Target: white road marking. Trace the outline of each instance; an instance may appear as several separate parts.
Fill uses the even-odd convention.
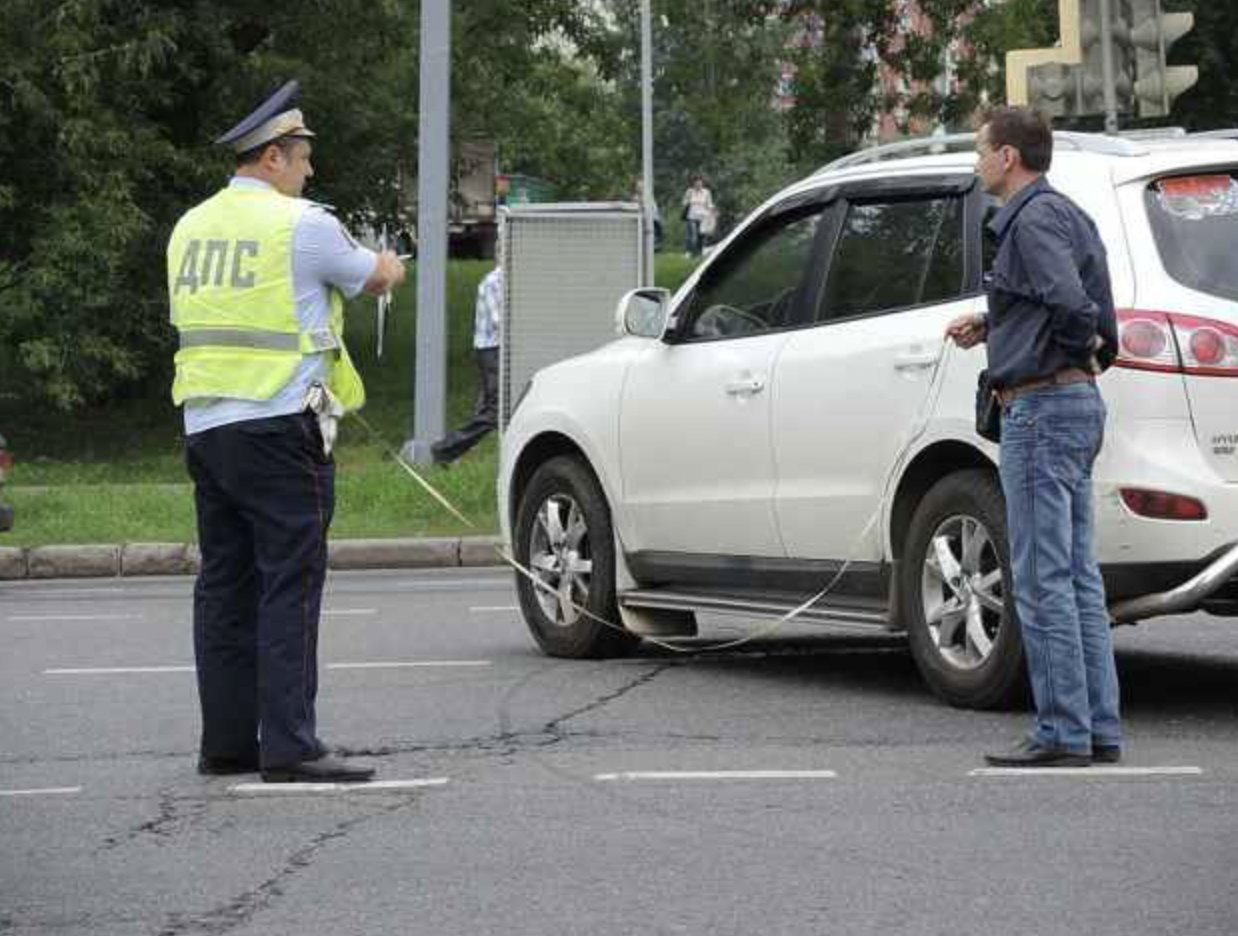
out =
[[[171,673],[190,673],[195,672],[195,666],[173,665],[167,666],[123,667],[79,668],[55,668],[43,670],[43,675],[111,675],[134,674]]]
[[[1091,766],[1085,767],[991,768],[978,768],[969,772],[968,776],[979,777],[1058,776],[1101,777],[1134,776],[1198,776],[1203,774],[1203,770],[1196,766],[1123,767],[1119,766]]]
[[[228,792],[239,795],[304,794],[347,792],[361,793],[443,786],[449,782],[449,778],[438,777],[420,779],[373,781],[347,783],[343,782],[245,783],[236,784],[228,787]]]
[[[81,792],[81,786],[71,787],[36,788],[28,789],[0,790],[0,797],[36,796],[47,795],[71,795]]]
[[[503,606],[477,606],[468,608],[470,613],[508,612],[520,610],[518,605],[505,605]]]
[[[482,667],[492,665],[490,660],[432,660],[428,661],[387,661],[328,663],[326,668],[330,670],[343,669],[376,669],[401,668],[467,667]]]
[[[99,621],[139,620],[144,617],[139,614],[94,614],[90,615],[8,615],[5,620],[10,623],[43,622],[76,622]]]
[[[377,614],[377,609],[371,608],[361,608],[359,609],[325,609],[321,612],[323,616],[334,616],[338,617],[349,616],[369,616]]]
[[[810,779],[832,779],[837,777],[836,771],[828,770],[739,770],[735,771],[632,771],[594,774],[594,779],[598,781],[682,780],[787,780]]]

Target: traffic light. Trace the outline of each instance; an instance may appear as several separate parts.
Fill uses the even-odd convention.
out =
[[[1106,113],[1105,42],[1104,0],[1059,0],[1061,44],[1050,48],[1012,51],[1006,55],[1008,103],[1034,106],[1052,117],[1073,117]],[[1193,66],[1168,67],[1165,57],[1170,46],[1193,28],[1193,16],[1189,13],[1163,13],[1160,0],[1109,0],[1108,32],[1112,71],[1115,112],[1151,117],[1168,115],[1174,99],[1198,81],[1198,70]]]
[[[1198,69],[1194,66],[1167,66],[1167,54],[1169,47],[1193,28],[1193,14],[1188,12],[1162,13],[1160,0],[1127,0],[1130,11],[1130,29],[1129,40],[1134,53],[1136,68],[1136,78],[1133,89],[1141,117],[1167,116],[1175,99],[1198,82]]]

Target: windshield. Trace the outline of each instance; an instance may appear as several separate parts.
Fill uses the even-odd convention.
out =
[[[1145,193],[1145,200],[1157,247],[1168,272],[1177,281],[1191,288],[1230,299],[1238,299],[1238,195],[1238,170],[1231,169],[1199,174],[1162,178],[1149,185]]]

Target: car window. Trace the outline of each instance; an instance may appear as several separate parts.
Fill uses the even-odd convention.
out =
[[[820,205],[786,218],[779,219],[759,228],[730,250],[703,278],[691,300],[686,330],[687,337],[695,339],[738,337],[771,330],[794,324],[797,293],[810,261],[822,211]]]
[[[956,196],[880,201],[859,201],[849,204],[831,262],[818,320],[828,320],[956,298],[961,294],[964,276],[964,198]]]
[[[1229,299],[1238,299],[1238,185],[1238,173],[1231,171],[1159,179],[1146,188],[1145,200],[1156,244],[1167,271],[1173,279],[1191,288]]]

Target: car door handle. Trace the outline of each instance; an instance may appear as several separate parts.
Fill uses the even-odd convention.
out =
[[[939,360],[940,354],[937,350],[930,352],[921,352],[901,354],[895,357],[894,366],[896,370],[916,370],[927,369],[935,366]]]
[[[725,387],[727,394],[739,396],[746,395],[753,395],[762,391],[765,386],[765,380],[760,377],[749,377],[728,382]]]

